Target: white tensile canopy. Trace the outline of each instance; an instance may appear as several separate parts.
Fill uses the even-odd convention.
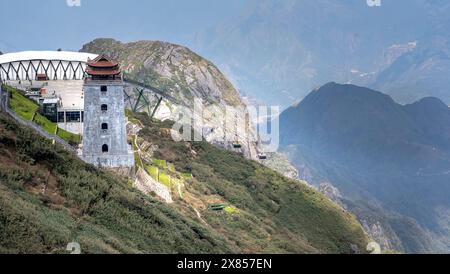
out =
[[[50,80],[82,80],[84,76],[86,66],[89,59],[94,59],[99,55],[86,53],[63,51],[22,51],[24,52],[11,53],[0,55],[0,80],[10,80],[14,81],[19,80],[36,80],[38,76],[45,75]]]

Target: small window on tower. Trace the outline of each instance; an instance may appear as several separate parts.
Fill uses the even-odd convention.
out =
[[[101,92],[107,92],[107,86],[101,86]]]
[[[101,107],[101,111],[106,112],[108,110],[108,106],[106,104],[102,104]]]
[[[105,153],[109,152],[109,148],[108,145],[104,144],[102,147],[102,152]]]
[[[108,124],[106,123],[102,123],[101,127],[103,131],[107,131],[108,129]]]

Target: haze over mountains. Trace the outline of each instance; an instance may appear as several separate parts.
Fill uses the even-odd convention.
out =
[[[324,182],[329,182],[340,190],[344,198],[350,201],[358,210],[367,209],[369,204],[376,204],[377,210],[386,211],[378,215],[374,220],[382,220],[384,215],[399,214],[407,218],[413,218],[419,225],[406,225],[407,219],[396,218],[397,225],[390,221],[386,221],[385,230],[392,229],[401,242],[401,248],[409,252],[421,252],[438,251],[440,247],[448,250],[449,236],[450,184],[450,108],[437,98],[428,97],[409,105],[403,106],[396,103],[388,96],[376,91],[352,85],[342,85],[330,83],[310,93],[299,105],[289,108],[280,117],[281,141],[294,164],[301,169],[301,174],[309,174],[309,181],[317,185]],[[441,246],[436,243],[439,238]]]
[[[450,104],[450,94],[446,89],[449,85],[450,64],[449,59],[449,21],[448,16],[450,8],[448,1],[414,0],[382,1],[381,7],[371,8],[362,0],[339,1],[329,0],[294,0],[276,1],[254,1],[250,7],[238,17],[200,34],[194,48],[215,62],[234,82],[243,93],[261,103],[274,103],[289,106],[295,100],[303,98],[309,91],[330,81],[356,84],[378,88],[391,95],[401,103],[411,103],[425,96],[435,96]]]
[[[443,0],[410,0],[382,1],[381,7],[369,7],[365,0],[286,0],[276,1],[264,0],[230,1],[212,4],[205,0],[188,3],[177,1],[154,1],[145,4],[140,1],[125,2],[116,0],[86,1],[78,8],[68,8],[64,1],[54,0],[36,4],[31,1],[22,0],[0,5],[5,14],[1,19],[5,25],[14,20],[14,9],[20,9],[29,20],[16,23],[16,28],[22,30],[19,35],[14,31],[6,30],[0,40],[0,50],[7,52],[22,50],[63,48],[75,50],[84,43],[96,37],[113,37],[125,42],[140,40],[160,40],[184,45],[210,60],[219,67],[240,91],[254,101],[265,104],[280,104],[285,107],[302,98],[311,90],[328,82],[352,83],[382,90],[391,95],[400,103],[411,103],[425,96],[435,96],[450,104],[450,98],[445,88],[450,84],[447,77],[449,70],[449,20],[450,2]],[[25,31],[31,29],[30,22],[38,21],[49,26],[48,32],[41,34]],[[112,14],[120,14],[121,20],[108,20],[109,13],[97,13],[106,3]],[[74,31],[69,36],[57,35],[71,28],[76,21],[80,32]],[[93,16],[99,19],[96,28],[92,28],[88,19]],[[25,41],[34,40],[32,47]],[[48,15],[42,19],[41,13]]]

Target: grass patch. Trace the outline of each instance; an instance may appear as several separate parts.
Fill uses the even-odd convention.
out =
[[[228,206],[224,208],[224,211],[230,214],[236,213],[237,211],[235,208]]]
[[[186,180],[190,180],[193,179],[193,175],[190,173],[181,173],[181,177]]]
[[[163,172],[159,172],[159,182],[164,185],[170,188],[171,186],[171,177],[170,175]]]
[[[162,169],[167,169],[167,161],[158,159],[154,159],[153,161],[155,165]]]
[[[147,171],[152,178],[157,181],[159,180],[159,170],[158,168],[153,166],[145,165],[145,167]]]
[[[13,111],[24,119],[30,121],[33,119],[34,115],[39,108],[38,104],[21,94],[17,89],[12,88],[8,87],[10,88],[5,88],[11,93],[12,97],[10,101],[10,106]]]
[[[33,122],[40,126],[43,129],[47,132],[51,134],[55,134],[56,128],[57,128],[57,124],[50,121],[45,117],[37,113],[36,114]]]
[[[59,128],[58,127],[57,134],[58,136],[70,144],[79,144],[81,141],[81,136],[78,134],[74,134],[63,129]]]

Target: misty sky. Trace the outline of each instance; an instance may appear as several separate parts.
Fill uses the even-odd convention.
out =
[[[125,42],[145,39],[150,40],[161,40],[189,46],[194,39],[196,33],[239,14],[248,4],[248,0],[229,0],[223,1],[199,0],[81,0],[81,7],[69,7],[65,0],[1,0],[0,5],[0,24],[2,28],[0,39],[0,51],[9,52],[23,50],[53,50],[60,48],[67,50],[79,50],[83,44],[95,38],[102,37],[115,38]]]

